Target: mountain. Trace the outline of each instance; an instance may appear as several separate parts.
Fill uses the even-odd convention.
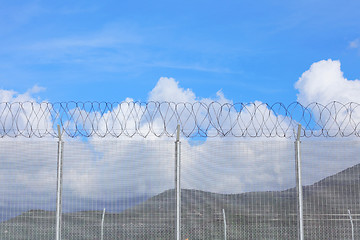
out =
[[[297,239],[297,204],[296,189],[292,188],[282,191],[252,192],[237,194],[221,194],[189,189],[181,190],[182,208],[182,239],[224,239],[224,221],[223,210],[224,208],[227,223],[226,234],[228,240],[251,239],[257,240],[264,239]],[[360,217],[360,165],[356,165],[324,179],[311,185],[303,187],[304,201],[304,220],[305,239],[352,239],[352,231],[350,217],[347,210],[350,210],[353,220],[355,239],[360,237],[359,221]],[[171,189],[152,197],[119,213],[106,213],[104,220],[104,240],[123,239],[165,240],[175,239],[176,233],[176,204],[175,191]],[[55,213],[51,211],[31,210],[11,219],[0,223],[0,239],[10,239],[14,240],[23,239],[55,239]],[[62,240],[101,239],[101,231],[102,211],[81,211],[83,212],[64,213],[62,217]]]

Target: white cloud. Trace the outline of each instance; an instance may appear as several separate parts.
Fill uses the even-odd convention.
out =
[[[164,128],[164,118],[168,121],[166,126],[170,132],[175,130],[178,119],[173,116],[175,106],[166,104],[159,106],[169,115],[161,115],[155,111],[148,114],[154,125],[149,126],[147,121],[139,117],[146,107],[156,109],[158,104],[145,106],[126,98],[124,102],[105,112],[95,111],[90,113],[83,109],[69,109],[74,118],[86,117],[85,124],[105,134],[109,126],[114,127],[110,130],[120,134],[125,127],[129,136],[140,130],[147,139],[139,137],[130,138],[121,136],[122,141],[94,138],[82,142],[82,139],[66,140],[64,151],[64,209],[68,211],[86,207],[87,202],[95,201],[89,208],[103,208],[105,204],[122,199],[138,198],[144,195],[153,195],[174,187],[174,139],[152,135],[151,130],[161,135]],[[293,140],[281,138],[262,139],[255,141],[250,139],[216,138],[216,141],[205,139],[197,144],[182,138],[182,187],[221,193],[237,193],[253,191],[283,190],[294,186],[294,149]],[[276,136],[276,131],[283,131],[287,134],[292,129],[287,129],[289,118],[276,115],[262,101],[243,105],[241,115],[220,90],[216,99],[197,98],[194,92],[180,87],[178,82],[171,78],[161,78],[149,95],[149,101],[169,101],[195,103],[198,99],[208,105],[215,100],[220,102],[212,104],[209,112],[201,104],[189,106],[185,104],[179,105],[177,110],[183,111],[182,120],[185,134],[191,132],[195,126],[193,119],[188,120],[191,111],[196,112],[198,119],[213,119],[211,125],[208,121],[198,121],[197,124],[215,135],[218,130],[226,132],[231,129],[239,135],[245,130],[255,136],[260,133],[269,136]],[[45,199],[55,195],[56,145],[54,141],[45,146],[35,141],[31,144],[0,145],[0,155],[7,164],[0,166],[0,195],[5,196],[15,204],[21,205],[24,198],[38,208],[49,206],[55,202],[44,203]],[[347,86],[340,68],[340,62],[328,60],[317,63],[304,73],[296,85],[299,90],[299,97],[304,101],[328,101],[332,94],[337,94],[334,87],[329,86],[324,92],[316,92],[325,82]],[[326,152],[325,165],[334,166],[331,162],[337,161],[336,169],[322,168],[322,175],[312,174],[313,164],[304,164],[303,171],[308,184],[355,164],[354,153],[346,155],[336,155],[338,148],[332,147],[336,154]],[[10,101],[32,99],[31,94],[42,89],[35,87],[23,95],[12,91],[4,91],[1,97]],[[307,153],[314,162],[325,151],[309,151],[314,144],[309,144]],[[100,119],[97,125],[90,119]],[[38,125],[46,128],[53,125]],[[7,188],[6,182],[12,183]],[[16,181],[10,182],[14,176]],[[309,156],[303,161],[309,161]]]
[[[124,102],[105,112],[87,112],[87,106],[82,109],[70,109],[69,114],[76,118],[85,118],[85,126],[96,129],[101,133],[108,131],[108,126],[112,126],[112,131],[120,133],[125,127],[129,137],[139,129],[147,139],[136,136],[130,139],[120,136],[122,141],[94,138],[84,143],[81,139],[75,140],[66,140],[64,154],[64,203],[69,211],[79,206],[78,201],[109,201],[119,198],[137,197],[148,194],[153,195],[174,187],[174,139],[154,136],[151,131],[161,136],[164,128],[164,117],[166,121],[167,132],[175,132],[177,121],[174,104],[159,105],[162,110],[162,116],[156,110],[157,104],[145,106],[128,99]],[[289,179],[292,175],[287,173],[290,161],[281,161],[292,156],[293,146],[288,141],[280,140],[278,148],[285,150],[275,152],[276,156],[272,156],[272,161],[268,161],[269,157],[266,153],[272,150],[257,144],[253,141],[237,143],[222,138],[215,141],[201,141],[200,145],[190,142],[186,139],[182,139],[182,158],[184,174],[184,188],[193,188],[212,192],[235,193],[250,191],[272,189],[283,189],[291,186]],[[184,134],[191,133],[195,126],[194,119],[190,119],[193,113],[197,113],[198,121],[202,117],[208,120],[196,122],[200,127],[208,129],[210,134],[220,130],[225,132],[233,128],[241,134],[241,129],[262,128],[264,118],[275,118],[268,108],[260,102],[244,106],[246,110],[239,116],[237,110],[231,107],[231,101],[227,99],[221,91],[217,92],[216,99],[204,98],[197,98],[194,92],[180,87],[178,82],[171,78],[161,78],[149,95],[149,101],[169,101],[195,103],[197,99],[205,104],[210,104],[215,101],[211,106],[210,113],[202,104],[193,105],[179,104],[176,110],[182,112],[181,121],[184,127]],[[24,158],[35,167],[25,171],[29,167],[25,164],[13,189],[27,189],[13,195],[14,205],[21,194],[28,195],[35,191],[42,198],[51,191],[48,186],[42,186],[41,183],[49,179],[49,169],[53,166],[52,172],[55,177],[56,143],[53,141],[52,152],[42,152],[41,159],[43,168],[35,168],[38,157],[38,145],[35,140],[33,147],[19,145],[20,149],[13,148],[12,154],[8,154],[6,158],[16,166],[20,166]],[[23,95],[15,92],[6,92],[7,100],[14,101],[20,94],[22,99],[32,100],[31,93],[35,93],[42,89],[36,86]],[[148,120],[140,118],[145,108],[150,109],[148,118],[152,120],[152,125],[148,126]],[[259,117],[259,122],[249,125],[255,115]],[[234,122],[239,117],[243,121],[238,125],[234,126]],[[68,125],[75,129],[74,123],[69,120]],[[92,119],[101,119],[96,125]],[[14,153],[19,153],[17,157],[13,159]],[[212,118],[212,124],[209,123],[208,117]],[[238,174],[246,168],[246,173]],[[7,147],[2,150],[9,152]],[[10,177],[4,173],[5,178]]]
[[[96,30],[87,34],[70,36],[66,36],[62,38],[48,39],[44,39],[38,42],[31,44],[25,45],[23,49],[26,50],[32,50],[37,52],[41,51],[45,54],[49,52],[52,53],[49,55],[60,54],[65,51],[63,50],[74,51],[80,49],[112,48],[118,49],[122,44],[138,44],[142,42],[142,38],[132,30],[130,26],[125,26],[121,24],[115,24],[109,24],[105,26],[101,29]]]
[[[63,210],[67,212],[78,210],[100,210],[105,208],[109,211],[114,211],[130,205],[131,199],[138,199],[142,196],[152,196],[174,187],[175,145],[173,140],[162,141],[140,140],[135,141],[129,139],[125,141],[107,140],[92,140],[88,142],[84,142],[79,139],[71,142],[66,141],[64,147],[63,176]],[[182,180],[181,184],[184,189],[194,189],[226,194],[261,191],[284,190],[295,186],[294,145],[293,140],[283,139],[277,139],[269,141],[233,140],[218,139],[206,141],[199,145],[192,145],[184,139],[181,144]],[[40,141],[17,142],[7,141],[0,144],[0,152],[2,159],[0,190],[0,206],[7,209],[2,216],[27,209],[49,209],[54,210],[55,204],[56,189],[57,143]],[[344,147],[338,142],[320,142],[304,142],[302,146],[303,171],[303,180],[305,185],[311,184],[346,168],[357,164],[357,159],[352,157],[359,154],[358,142],[349,143]],[[120,205],[122,201],[124,206]]]
[[[360,103],[360,80],[349,80],[345,78],[341,68],[340,61],[328,59],[313,63],[309,70],[305,71],[296,83],[295,86],[298,91],[297,98],[298,102],[306,106],[310,104],[313,118],[318,126],[324,129],[323,133],[332,136],[344,134],[345,135],[353,135],[358,123],[360,120],[360,111],[356,104],[350,104],[351,102]],[[312,104],[314,102],[324,105],[319,108]]]
[[[41,135],[48,130],[51,131],[53,126],[52,117],[49,111],[45,111],[46,114],[41,114],[45,108],[46,109],[49,110],[46,102],[38,103],[38,99],[37,99],[32,95],[44,90],[45,88],[36,85],[24,93],[19,93],[15,91],[11,90],[0,90],[0,121],[2,125],[0,129],[0,135],[14,136],[19,134],[21,132],[23,136],[31,136],[34,131],[36,135]],[[4,134],[5,131],[8,134]]]
[[[32,95],[32,94],[37,93],[46,89],[44,88],[36,85],[29,89],[24,93],[20,93],[13,90],[6,90],[0,89],[0,102],[36,102],[36,100]]]
[[[342,103],[355,102],[360,102],[360,80],[349,80],[344,77],[340,67],[341,66],[340,61],[328,59],[330,60],[323,60],[312,64],[309,70],[305,71],[296,83],[295,87],[299,92],[297,95],[297,100],[301,103],[305,105],[313,102],[317,102],[323,104],[327,104],[333,101],[338,101]]]
[[[35,84],[32,88],[27,91],[27,94],[31,95],[36,94],[38,93],[46,90],[46,88],[36,85]]]
[[[152,90],[149,94],[149,96],[148,100],[151,101],[157,101],[161,102],[165,101],[178,103],[185,102],[195,102],[196,98],[194,93],[189,89],[184,89],[180,87],[179,86],[179,82],[176,82],[175,79],[171,78],[161,77],[154,88]]]
[[[200,145],[190,145],[186,142],[183,143],[182,154],[182,158],[183,184],[184,188],[190,188],[220,193],[239,193],[253,191],[280,190],[292,187],[295,183],[291,181],[293,172],[293,142],[285,139],[269,141],[233,140],[229,141],[222,139],[210,140]]]
[[[350,42],[349,45],[350,48],[359,48],[360,46],[360,38],[356,39]]]

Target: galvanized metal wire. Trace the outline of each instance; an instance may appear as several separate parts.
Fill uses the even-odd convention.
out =
[[[176,133],[176,126],[180,124],[182,136],[187,138],[206,137],[277,137],[294,138],[298,124],[302,125],[301,137],[341,137],[360,136],[360,104],[352,102],[348,103],[332,102],[327,104],[315,103],[305,105],[295,102],[286,105],[282,103],[269,104],[260,102],[248,103],[194,102],[177,103],[171,102],[58,102],[54,103],[48,102],[0,102],[0,137],[25,137],[30,138],[57,137],[57,125],[62,126],[65,137],[130,137],[139,136],[145,138],[151,136],[160,137],[164,136],[175,137]]]

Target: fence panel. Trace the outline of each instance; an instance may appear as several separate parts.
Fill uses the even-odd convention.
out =
[[[323,240],[334,239],[359,239],[360,235],[360,197],[360,158],[360,142],[347,140],[339,141],[321,140],[323,141],[302,141],[302,151],[304,206],[304,221],[305,239],[319,239]]]
[[[254,239],[297,239],[297,203],[295,185],[295,159],[294,142],[286,139],[242,140],[217,139],[203,141],[187,140],[181,142],[181,163],[182,239],[225,239],[225,226],[227,240]],[[62,240],[95,239],[99,240],[120,239],[175,239],[176,233],[175,152],[174,140],[137,140],[74,139],[65,141],[63,165],[63,191]],[[360,235],[359,223],[360,219],[360,142],[349,140],[308,140],[302,141],[301,146],[305,239],[311,240],[340,239],[358,239]],[[54,240],[55,233],[57,139],[45,140],[0,140],[0,239]]]
[[[223,208],[226,216],[226,239],[230,240],[251,239],[297,239],[297,231],[295,178],[294,143],[288,140],[278,141],[250,141],[207,141],[197,145],[191,145],[184,143],[182,147],[182,239],[225,239],[225,232]]]
[[[174,162],[175,155],[174,150],[174,141],[129,140],[125,141],[107,140],[92,140],[88,142],[66,142],[64,147],[63,196],[63,218],[62,233],[63,239],[70,239],[74,240],[83,239],[105,240],[122,239],[175,239],[175,221]]]
[[[51,141],[19,141],[15,140],[9,141],[2,140],[0,143],[0,239],[10,240],[25,239],[54,240],[55,234],[56,186],[57,152],[57,143],[55,140]]]

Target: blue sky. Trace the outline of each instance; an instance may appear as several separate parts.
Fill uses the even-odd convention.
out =
[[[295,1],[185,1],[66,1],[0,1],[0,101],[14,100],[85,101],[122,101],[129,97],[135,100],[175,101],[216,100],[239,102],[252,102],[256,100],[269,103],[301,101],[304,105],[314,101],[326,103],[335,100],[343,102],[360,101],[360,54],[360,1],[307,0]],[[256,188],[267,182],[269,189],[287,189],[293,178],[284,159],[290,159],[294,156],[293,142],[280,141],[276,143],[282,151],[274,151],[249,142],[243,144],[244,149],[240,151],[223,151],[223,146],[231,148],[228,141],[220,142],[217,148],[207,142],[195,147],[184,141],[184,147],[193,148],[196,153],[207,152],[220,154],[221,159],[241,159],[224,169],[210,169],[209,176],[214,176],[214,181],[208,181],[211,186],[199,182],[205,191],[213,188],[215,183],[223,184],[223,179],[229,178],[228,169],[246,169],[247,174],[235,174],[231,181],[239,186],[235,193],[262,189]],[[77,144],[69,144],[70,154],[77,161],[70,161],[69,169],[73,168],[69,189],[75,191],[83,190],[86,198],[93,190],[91,182],[102,183],[109,188],[104,190],[120,189],[122,181],[114,181],[109,177],[124,174],[111,164],[124,159],[126,172],[134,161],[126,161],[128,156],[141,158],[144,151],[150,153],[149,164],[144,166],[159,177],[159,183],[170,182],[173,177],[164,173],[159,160],[166,161],[160,148],[146,146],[147,150],[135,151],[131,148],[115,146],[89,140],[92,148],[103,154],[104,158],[98,159],[81,140]],[[38,143],[34,142],[32,151],[27,144],[13,146],[10,141],[1,145],[0,152],[7,157],[23,154],[36,164],[40,160],[46,163],[38,177],[25,166],[23,171],[17,168],[24,162],[21,157],[14,158],[15,180],[7,190],[20,190],[21,196],[34,196],[32,187],[46,183],[44,194],[48,196],[46,190],[53,187],[43,180],[46,176],[55,183],[54,175],[48,169],[55,169],[49,160],[50,154],[27,154],[39,150]],[[304,171],[311,175],[313,169],[320,169],[319,154],[332,149],[325,157],[333,162],[325,165],[333,171],[323,169],[319,173],[329,175],[355,164],[352,150],[344,150],[342,145],[324,146],[324,150],[318,151],[307,158],[310,164],[304,164]],[[32,114],[32,118],[40,117],[40,122],[30,121],[36,128],[45,129],[53,126],[48,115]],[[137,181],[130,181],[136,195],[145,185],[146,179],[137,177]],[[349,129],[358,126],[360,115],[357,111],[350,111],[352,120]],[[28,119],[16,116],[16,127],[30,128]],[[245,111],[245,120],[256,122],[254,128],[264,126]],[[187,168],[202,169],[203,161],[194,161],[194,165],[189,164]],[[163,120],[157,115],[153,127],[163,128]],[[335,126],[332,121],[342,121],[340,111],[339,118],[326,121],[330,129]],[[9,123],[12,115],[6,113],[1,116],[4,122]],[[173,149],[165,147],[166,155],[173,159]],[[95,196],[103,196],[104,187],[95,190]],[[264,131],[271,130],[275,121],[270,120]],[[181,161],[192,163],[190,154]],[[13,198],[21,202],[24,198],[16,194]],[[240,188],[243,182],[252,182],[246,187]],[[97,129],[104,129],[101,120]],[[56,154],[56,142],[53,148],[52,154]],[[119,158],[118,150],[125,151]],[[206,120],[199,125],[207,127]],[[89,171],[83,174],[84,165]],[[339,154],[339,146],[345,154]],[[326,176],[316,179],[308,178],[313,182]],[[348,120],[348,114],[342,118]]]
[[[22,93],[37,85],[46,89],[35,94],[39,99],[53,101],[122,101],[127,97],[137,100],[147,101],[151,91],[161,77],[172,77],[185,89],[189,88],[200,98],[216,98],[216,92],[221,89],[225,96],[235,102],[251,102],[257,100],[270,103],[279,102],[289,103],[297,100],[298,91],[293,85],[313,63],[329,59],[341,61],[341,69],[346,79],[358,79],[360,75],[360,23],[359,19],[360,1],[342,1],[307,0],[303,1],[37,1],[1,1],[0,20],[0,89],[11,90]]]

